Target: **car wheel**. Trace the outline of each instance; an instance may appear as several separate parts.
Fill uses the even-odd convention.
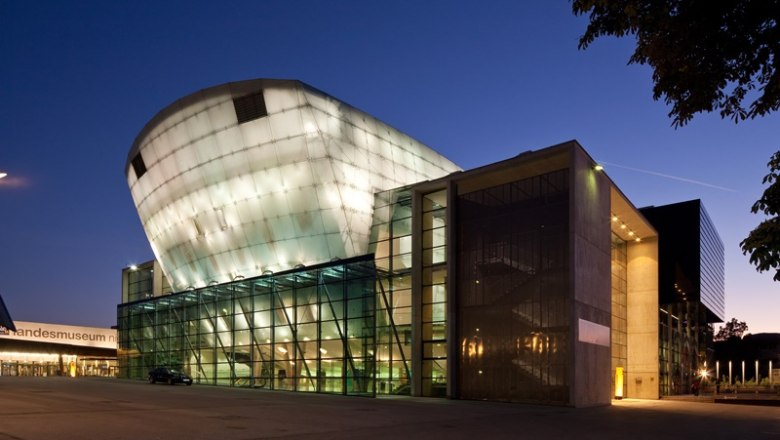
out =
[[[148,381],[150,384],[154,384],[155,382],[154,376],[150,375],[149,374]]]
[[[174,385],[174,383],[175,383],[173,378],[169,378],[168,380],[168,384],[170,385]]]
[[[187,386],[191,386],[192,384],[192,382],[190,382],[186,383]]]

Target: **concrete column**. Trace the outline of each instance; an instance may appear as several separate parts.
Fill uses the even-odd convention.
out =
[[[659,347],[658,324],[659,307],[658,298],[658,238],[653,238],[627,244],[627,283],[628,287],[627,304],[627,338],[628,352],[626,377],[628,398],[657,399],[659,395]]]

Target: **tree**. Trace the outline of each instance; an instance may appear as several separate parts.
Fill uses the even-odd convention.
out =
[[[737,339],[741,339],[745,334],[748,330],[748,326],[745,322],[739,321],[735,318],[732,318],[730,322],[725,323],[714,337],[714,341],[725,341],[736,338]]]
[[[763,184],[769,184],[760,199],[754,203],[751,210],[754,214],[761,213],[771,217],[759,224],[740,244],[743,254],[750,254],[750,262],[756,266],[757,271],[761,272],[775,270],[774,281],[780,281],[780,150],[772,156],[768,164],[770,171],[763,179]]]
[[[765,115],[780,109],[780,0],[741,0],[719,1],[697,0],[573,0],[572,9],[576,15],[589,14],[589,25],[579,41],[579,49],[585,49],[598,38],[604,36],[636,36],[637,45],[628,63],[648,64],[653,70],[653,98],[672,106],[669,115],[675,128],[685,125],[696,113],[718,111],[722,118],[729,118],[736,122]],[[761,212],[772,217],[759,224],[740,245],[744,255],[750,253],[750,261],[759,272],[775,269],[774,281],[780,281],[780,183],[780,150],[769,161],[770,173],[762,181],[770,185],[751,209],[753,213]]]
[[[572,7],[576,15],[589,14],[590,23],[579,41],[579,49],[585,49],[598,37],[635,35],[637,44],[628,64],[648,64],[653,70],[653,99],[663,98],[672,108],[669,114],[675,127],[685,125],[697,113],[718,110],[723,118],[729,117],[736,122],[770,113],[780,109],[780,0],[742,0],[720,1],[696,0],[574,0]]]

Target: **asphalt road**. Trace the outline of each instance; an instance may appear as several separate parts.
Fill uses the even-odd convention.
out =
[[[714,439],[780,439],[780,407],[729,405],[701,402],[624,400],[607,407],[580,409],[514,404],[398,397],[376,399],[198,386],[150,385],[144,382],[94,378],[30,377],[0,377],[0,440],[71,439],[195,440],[200,439],[397,439],[486,439],[490,438],[535,439]]]

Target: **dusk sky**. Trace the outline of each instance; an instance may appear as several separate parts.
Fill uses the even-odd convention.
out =
[[[157,112],[174,101],[197,90],[232,81],[257,78],[298,79],[375,116],[424,143],[468,169],[576,138],[638,208],[701,198],[726,248],[726,315],[747,322],[751,333],[780,331],[780,286],[769,273],[758,274],[741,252],[738,244],[761,219],[749,210],[764,189],[761,183],[770,155],[779,148],[780,113],[736,125],[716,114],[699,114],[685,128],[673,129],[666,104],[652,100],[651,69],[627,64],[634,38],[597,40],[587,51],[576,48],[588,18],[572,16],[570,2],[493,1],[489,2],[416,1],[278,1],[182,2],[108,1],[49,2],[0,0],[0,171],[9,175],[0,181],[0,292],[14,320],[106,327],[116,325],[116,306],[121,297],[121,268],[154,258],[124,180],[125,158],[136,135]]]

